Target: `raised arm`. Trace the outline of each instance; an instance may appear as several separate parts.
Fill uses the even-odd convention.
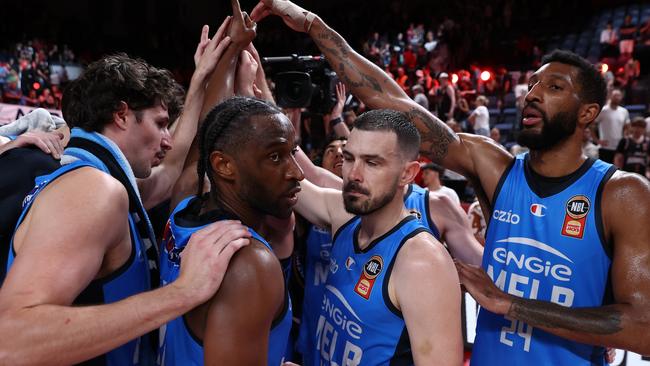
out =
[[[232,11],[233,13],[229,29],[227,33],[231,40],[231,45],[225,50],[223,58],[224,62],[217,65],[216,69],[212,74],[207,86],[206,95],[200,118],[202,121],[212,108],[218,104],[223,100],[233,95],[235,91],[236,75],[235,71],[239,60],[239,56],[242,51],[248,47],[256,35],[256,23],[251,20],[246,13],[242,12],[238,0],[231,0]]]
[[[297,212],[311,223],[320,227],[326,227],[330,228],[333,234],[339,227],[353,216],[346,212],[344,208],[342,194],[340,190],[319,187],[310,182],[305,178],[301,183],[301,191],[298,197],[298,202],[295,208]]]
[[[456,135],[441,121],[416,103],[382,70],[353,50],[341,36],[316,15],[286,0],[262,0],[252,12],[252,17],[256,22],[271,14],[279,15],[289,27],[296,31],[308,33],[341,79],[355,96],[371,108],[380,108],[397,110],[406,113],[420,132],[422,140],[421,153],[432,160],[441,163],[446,167],[464,175],[473,182],[475,187],[484,187],[489,201],[501,175],[513,158],[488,140],[474,135]]]
[[[611,267],[611,280],[615,304],[589,308],[569,308],[548,302],[525,299],[506,294],[497,288],[482,269],[457,263],[462,282],[475,299],[485,308],[497,314],[503,314],[567,339],[583,343],[626,349],[644,355],[650,354],[650,340],[647,336],[647,330],[650,325],[650,227],[647,223],[647,218],[650,213],[650,184],[637,175],[625,173],[618,173],[606,184],[603,194],[602,210],[606,236],[613,244],[613,261]]]
[[[246,16],[242,14],[237,0],[232,0],[233,15],[228,22],[229,29],[225,38],[231,40],[208,77],[207,86],[204,85],[205,93],[200,110],[199,120],[203,121],[212,108],[225,99],[234,95],[235,91],[236,70],[241,52],[255,36],[255,26],[250,20],[246,21]],[[199,157],[198,148],[198,140],[194,139],[184,162],[182,172],[172,188],[171,197],[171,204],[172,208],[185,197],[197,193],[198,181],[196,166]]]
[[[209,27],[207,25],[203,27],[200,40],[195,55],[196,68],[191,80],[186,96],[183,110],[178,119],[172,139],[174,147],[170,150],[160,166],[154,168],[150,177],[138,181],[138,185],[145,208],[149,209],[170,197],[172,193],[173,186],[180,176],[191,145],[197,132],[200,121],[199,117],[204,101],[206,84],[208,79],[215,69],[224,51],[230,45],[230,37],[223,37],[231,19],[226,18],[212,39],[208,38]]]

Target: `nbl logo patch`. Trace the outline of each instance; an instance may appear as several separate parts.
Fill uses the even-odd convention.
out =
[[[590,208],[590,200],[585,195],[575,195],[567,203],[565,216],[561,234],[564,236],[582,239],[584,235],[586,221]]]
[[[355,287],[355,292],[362,297],[367,300],[369,299],[371,292],[375,282],[376,278],[381,272],[383,268],[383,260],[381,256],[376,255],[373,256],[364,264],[362,273]]]

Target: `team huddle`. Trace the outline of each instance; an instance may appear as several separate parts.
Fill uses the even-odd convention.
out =
[[[233,12],[210,38],[205,26],[195,56],[196,69],[184,100],[170,73],[119,53],[91,64],[65,91],[62,110],[71,133],[59,167],[40,177],[25,199],[11,238],[6,277],[0,292],[0,364],[168,365],[462,365],[461,290],[466,290],[480,305],[471,365],[607,365],[607,348],[619,348],[650,355],[650,338],[646,337],[650,316],[650,184],[635,174],[618,171],[611,164],[585,157],[581,149],[583,132],[595,120],[606,101],[606,84],[593,65],[573,53],[558,50],[546,56],[529,81],[518,142],[531,151],[514,157],[487,137],[457,133],[414,101],[385,72],[353,50],[344,39],[315,14],[287,0],[262,0],[248,15],[232,0]],[[258,22],[274,14],[293,30],[310,36],[350,92],[371,110],[357,117],[352,130],[328,142],[321,167],[316,166],[298,146],[293,122],[275,104],[254,46]],[[414,185],[421,156],[467,177],[489,222],[484,247],[473,236],[461,208],[449,198]],[[297,215],[305,219],[304,293],[297,335],[291,332],[295,316],[288,283]],[[171,198],[171,212],[159,247],[146,211]],[[167,126],[176,120],[172,134]]]

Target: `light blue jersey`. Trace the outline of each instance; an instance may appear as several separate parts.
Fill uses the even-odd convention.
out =
[[[128,261],[106,278],[93,280],[77,297],[71,304],[75,306],[105,304],[116,302],[137,294],[150,290],[149,269],[145,252],[145,246],[140,237],[133,214],[130,214],[128,219],[131,239],[131,254]],[[151,343],[151,337],[144,335],[102,355],[82,363],[79,365],[104,365],[108,366],[151,365],[154,360]],[[67,165],[63,166],[50,174],[36,178],[36,187],[28,194],[23,203],[23,211],[17,223],[17,227],[21,224],[38,195],[51,183],[68,172],[84,167],[97,167],[89,162],[78,161]],[[12,239],[7,265],[7,273],[17,255],[14,251]]]
[[[328,277],[323,292],[314,340],[316,359],[309,365],[412,365],[413,361],[408,334],[401,312],[393,305],[388,296],[388,284],[395,259],[402,245],[409,239],[418,234],[427,230],[414,215],[409,215],[388,232],[372,242],[364,250],[360,249],[357,241],[361,218],[355,217],[339,229],[334,238]]]
[[[193,233],[206,226],[211,222],[198,222],[181,217],[182,211],[196,202],[197,197],[189,197],[179,203],[169,219],[162,242],[161,265],[161,279],[164,286],[180,276],[180,254],[185,247]],[[162,343],[159,356],[163,366],[202,366],[204,362],[203,342],[194,336],[185,322],[185,318],[181,316],[171,321],[164,327]],[[286,308],[282,316],[275,321],[272,326],[269,339],[268,366],[279,366],[283,362],[287,348],[292,321],[292,310],[288,293],[285,289],[285,302]],[[270,245],[257,233],[249,228],[251,235],[272,251]],[[213,218],[217,221],[221,218]],[[259,350],[251,350],[252,353]]]
[[[528,167],[528,154],[519,155],[502,177],[496,192],[485,247],[482,266],[499,288],[515,296],[552,302],[567,307],[598,307],[608,300],[606,294],[609,286],[610,250],[604,237],[600,206],[603,187],[615,170],[611,165],[598,160],[588,160],[574,173],[564,178],[546,178],[538,176]],[[471,364],[475,366],[510,365],[521,365],[525,364],[567,366],[590,365],[605,365],[602,348],[575,342],[558,337],[522,322],[481,309],[477,325],[477,336],[473,347]]]
[[[318,354],[315,350],[314,335],[316,331],[325,283],[329,272],[330,256],[332,244],[331,232],[327,229],[320,228],[312,225],[309,231],[306,244],[305,267],[305,284],[302,317],[297,347],[298,351],[303,354],[303,361],[305,365],[312,365],[318,358]],[[404,197],[404,203],[407,209],[419,218],[422,224],[433,233],[439,241],[439,231],[431,219],[429,209],[429,191],[411,183]]]
[[[404,203],[407,209],[418,216],[424,226],[431,231],[436,239],[440,241],[440,234],[437,227],[431,218],[429,200],[429,191],[415,184],[410,184],[404,199]]]

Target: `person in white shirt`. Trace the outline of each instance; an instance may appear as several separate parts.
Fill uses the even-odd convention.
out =
[[[599,155],[600,159],[606,162],[612,163],[617,145],[623,136],[623,132],[625,125],[630,123],[629,111],[620,105],[623,96],[621,90],[613,89],[609,102],[602,109],[599,115],[595,120],[598,127],[599,141],[601,147],[599,151]]]
[[[476,109],[472,112],[468,118],[469,122],[473,124],[474,130],[477,135],[489,136],[490,127],[489,126],[489,112],[487,108],[488,101],[486,97],[481,95],[476,98]]]
[[[616,31],[613,27],[611,22],[608,22],[605,28],[601,31],[600,35],[601,57],[610,57],[615,56],[616,51],[617,37]]]
[[[431,162],[425,164],[421,166],[422,172],[422,176],[423,188],[427,189],[431,192],[435,192],[446,196],[454,202],[460,206],[460,200],[458,194],[452,189],[443,185],[440,178],[444,173],[446,169],[441,166]]]

